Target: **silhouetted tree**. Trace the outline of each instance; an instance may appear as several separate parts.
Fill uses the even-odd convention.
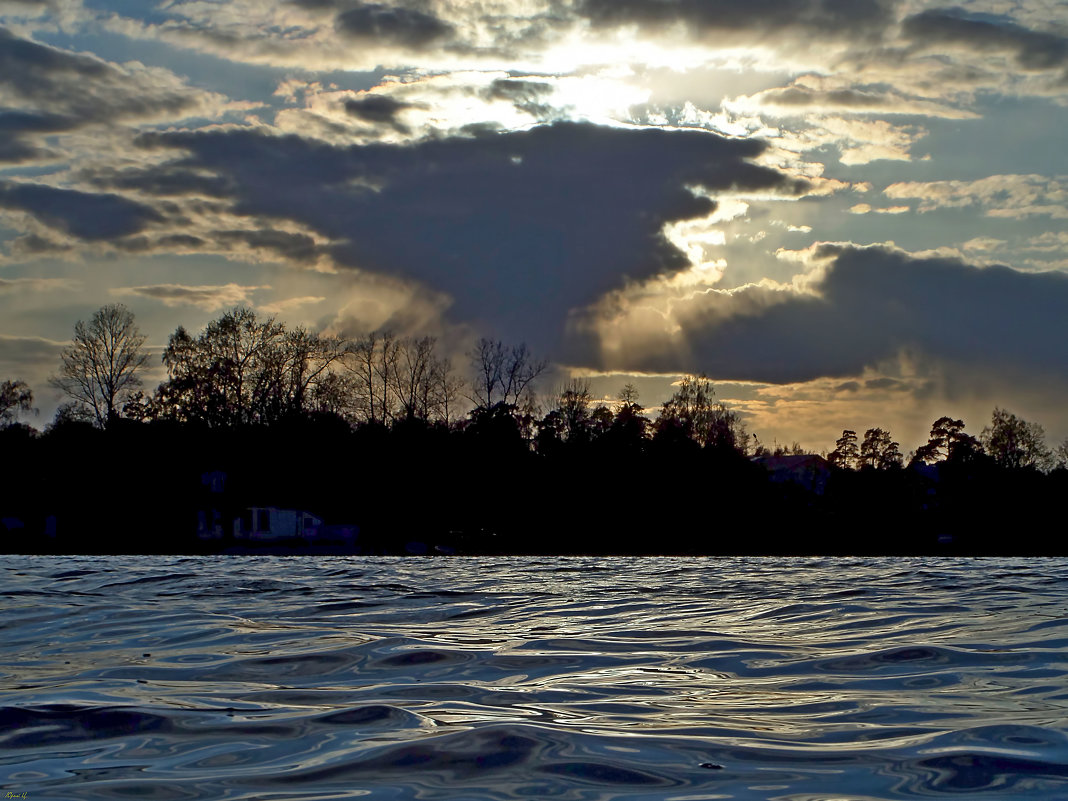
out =
[[[595,440],[599,439],[610,431],[614,418],[612,411],[603,403],[600,403],[589,412],[589,425],[591,437]]]
[[[1041,425],[1025,421],[1005,410],[996,407],[993,411],[991,425],[983,429],[980,436],[983,446],[998,466],[1012,469],[1032,467],[1045,470],[1050,466],[1051,454],[1044,442],[1045,432]]]
[[[261,321],[250,308],[238,308],[226,312],[195,338],[180,326],[171,337],[162,357],[170,378],[158,388],[149,416],[200,422],[213,426],[228,426],[253,423],[268,423],[307,412],[320,397],[320,385],[324,394],[337,390],[338,386],[330,368],[344,353],[338,339],[321,337],[300,328],[289,331],[272,317]]]
[[[375,332],[365,335],[348,346],[350,358],[345,361],[354,381],[354,409],[357,419],[369,423],[384,423],[391,418],[394,403],[391,395],[393,384],[393,374],[396,368],[398,344],[392,332]]]
[[[885,470],[902,466],[902,456],[897,442],[891,440],[889,432],[880,428],[867,429],[859,453],[859,463],[862,468]]]
[[[73,426],[93,426],[97,423],[92,410],[82,404],[71,402],[64,402],[59,405],[51,421],[45,428],[46,433]]]
[[[559,393],[557,407],[561,417],[563,439],[573,441],[587,441],[590,437],[590,408],[592,397],[588,382],[571,379]]]
[[[942,416],[932,424],[929,440],[926,444],[917,449],[914,460],[930,464],[948,460],[957,461],[964,460],[981,451],[981,446],[978,440],[964,432],[964,424],[962,420]]]
[[[450,415],[450,406],[454,406],[462,381],[453,373],[450,360],[438,358],[436,351],[436,339],[432,337],[406,338],[399,341],[396,363],[393,372],[396,387],[395,392],[399,407],[399,416],[409,420],[437,421],[448,422]]]
[[[474,377],[470,387],[472,393],[471,400],[481,409],[489,409],[500,403],[517,408],[524,393],[547,367],[547,361],[533,359],[525,344],[508,347],[500,341],[492,341],[484,338],[479,340],[470,354]]]
[[[145,338],[138,330],[132,313],[123,304],[109,304],[100,308],[87,323],[80,321],[76,323],[71,345],[62,351],[60,373],[50,380],[51,384],[62,391],[74,402],[90,409],[98,425],[104,427],[118,417],[120,404],[131,396],[141,385],[140,372],[147,364],[148,356],[143,349]]]
[[[1068,469],[1068,439],[1066,439],[1054,449],[1053,458],[1054,467],[1061,470]]]
[[[0,427],[2,427],[16,423],[19,412],[35,413],[33,406],[33,392],[26,383],[20,380],[6,380],[0,383]]]
[[[712,384],[704,375],[684,377],[672,397],[664,403],[655,425],[655,435],[659,438],[675,438],[679,436],[691,439],[704,447],[731,449],[743,452],[747,449],[748,439],[737,415],[723,404],[714,400],[715,392]]]
[[[846,429],[842,431],[842,436],[836,441],[834,450],[828,455],[828,459],[833,466],[843,469],[857,469],[860,457],[856,431]]]
[[[454,415],[458,396],[463,382],[454,372],[450,361],[439,357],[436,352],[436,339],[432,337],[412,338],[398,338],[391,333],[375,331],[363,336],[348,346],[345,363],[349,374],[353,416],[361,422],[387,424],[400,420],[447,421]]]

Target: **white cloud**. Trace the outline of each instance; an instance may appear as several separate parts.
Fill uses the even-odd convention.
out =
[[[953,180],[926,182],[901,182],[892,184],[883,191],[887,197],[898,199],[915,199],[920,201],[918,209],[921,213],[941,208],[981,207],[989,217],[1020,218],[1030,216],[1049,216],[1056,219],[1068,219],[1068,178],[1031,175],[995,175],[972,181]]]
[[[295,308],[302,306],[318,304],[326,300],[325,296],[302,296],[296,297],[288,298],[264,304],[260,304],[256,307],[265,313],[272,315],[278,315]]]

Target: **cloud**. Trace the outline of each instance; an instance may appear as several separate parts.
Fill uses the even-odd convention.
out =
[[[929,9],[907,18],[902,25],[904,36],[918,45],[931,46],[951,44],[979,53],[1004,52],[1011,54],[1022,69],[1037,71],[1054,70],[1068,67],[1068,38],[1059,33],[1032,30],[1018,24],[1010,18],[973,15],[960,9]]]
[[[0,27],[0,100],[8,105],[27,106],[50,115],[57,125],[60,117],[69,118],[71,122],[109,122],[119,119],[155,120],[162,119],[179,119],[196,114],[212,115],[228,104],[220,95],[191,87],[170,71],[133,62],[123,65],[112,63],[90,54],[74,53],[19,37],[6,28]]]
[[[777,117],[806,117],[815,113],[828,113],[865,115],[882,114],[919,115],[955,119],[973,119],[979,117],[976,113],[924,97],[920,97],[882,86],[859,86],[851,83],[848,75],[829,77],[804,74],[786,86],[769,89],[750,95],[731,99],[726,106],[739,110],[758,110]]]
[[[86,241],[108,240],[139,232],[152,223],[163,221],[162,215],[153,208],[115,194],[94,194],[71,189],[61,189],[41,184],[21,183],[0,180],[0,207],[29,213],[48,226]]]
[[[41,292],[58,290],[63,291],[75,291],[81,288],[81,282],[73,279],[57,278],[20,278],[10,279],[0,278],[0,294],[27,291]]]
[[[986,216],[1014,218],[1043,215],[1058,219],[1068,219],[1068,178],[1032,175],[995,175],[972,181],[899,182],[889,185],[883,192],[888,198],[919,199],[918,211],[926,212],[941,208],[984,207]]]
[[[551,114],[553,107],[546,102],[547,98],[554,94],[556,87],[548,81],[517,78],[497,78],[481,92],[487,100],[505,100],[510,102],[518,109],[529,114],[533,117],[543,119]]]
[[[911,210],[909,206],[874,207],[866,203],[858,203],[848,209],[848,213],[861,215],[870,213],[883,214],[889,214],[893,215],[906,213]]]
[[[364,2],[360,0],[292,0],[267,4],[258,0],[231,0],[206,4],[197,2],[169,3],[146,19],[112,13],[100,23],[110,31],[134,38],[162,40],[177,47],[205,52],[231,61],[324,70],[373,70],[380,66],[395,69],[415,67],[424,72],[440,71],[444,64],[453,69],[481,68],[498,69],[516,68],[523,57],[539,60],[543,50],[562,31],[576,24],[574,18],[558,0],[515,3],[511,0],[484,0],[478,3],[463,3],[450,0],[412,0],[408,2]]]
[[[258,308],[265,313],[273,315],[281,314],[287,311],[301,306],[317,304],[321,303],[327,299],[323,296],[302,296],[289,298],[265,304],[259,304]]]
[[[34,336],[24,336],[0,334],[0,361],[5,379],[22,378],[30,382],[32,375],[37,378],[42,378],[58,364],[61,352],[70,343]]]
[[[595,25],[610,26],[637,25],[645,27],[684,25],[692,35],[699,36],[718,31],[751,31],[764,35],[778,29],[795,29],[808,32],[816,31],[827,37],[850,37],[868,34],[875,35],[893,22],[892,10],[895,4],[878,0],[853,0],[846,2],[831,0],[719,0],[712,2],[697,0],[581,0],[577,6],[578,13],[589,18]]]
[[[1046,252],[1063,251],[1068,250],[1068,231],[1057,231],[1055,232],[1046,232],[1037,236],[1030,238],[1026,244],[1025,249],[1031,251]]]
[[[364,122],[387,125],[402,133],[408,133],[408,127],[398,121],[398,114],[406,109],[411,108],[412,104],[403,102],[389,95],[375,94],[367,94],[360,97],[348,98],[344,103],[345,110],[351,115]]]
[[[453,30],[453,26],[431,14],[401,6],[390,6],[382,4],[357,2],[348,4],[335,18],[336,29],[343,34],[356,40],[378,44],[383,42],[411,47],[422,47],[449,37]]]
[[[1006,244],[1006,240],[999,239],[987,236],[973,238],[961,244],[961,248],[966,251],[972,251],[987,252],[1001,249]]]
[[[227,196],[232,191],[225,180],[220,177],[171,165],[160,165],[147,172],[141,167],[134,168],[109,165],[100,165],[80,169],[77,176],[92,187],[139,193],[161,197],[194,196],[218,198]]]
[[[17,35],[7,28],[0,26],[0,162],[16,163],[69,156],[69,152],[44,144],[44,137],[51,134],[65,134],[90,126],[112,127],[121,122],[155,122],[199,116],[214,116],[231,109],[247,108],[250,104],[232,104],[218,94],[190,87],[180,78],[167,70],[145,66],[137,62],[118,65],[89,54],[75,53],[35,42]]]
[[[552,341],[570,307],[585,305],[622,282],[686,269],[690,262],[661,234],[665,223],[709,215],[716,206],[705,194],[752,191],[793,198],[813,188],[810,183],[751,162],[765,150],[759,141],[730,139],[701,131],[666,131],[571,123],[540,126],[524,131],[420,142],[406,146],[379,144],[344,147],[247,128],[145,134],[141,145],[184,152],[168,167],[202,171],[221,177],[232,192],[232,213],[293,221],[332,241],[332,257],[341,265],[420,282],[451,295],[461,319],[482,321],[503,332]]]
[[[573,116],[592,121],[618,121],[627,118],[630,106],[642,93],[621,87],[620,81],[602,80],[594,76],[534,79],[510,77],[503,71],[451,71],[414,78],[387,77],[370,90],[357,91],[293,79],[283,82],[275,93],[289,104],[275,115],[274,126],[279,130],[344,146],[374,142],[395,143],[453,136],[469,137],[474,131],[523,130],[535,123]],[[582,110],[575,109],[576,91],[580,94]]]
[[[632,301],[620,292],[612,303],[599,304],[579,330],[600,335],[601,368],[706,373],[715,377],[785,383],[828,377],[849,378],[907,352],[942,363],[1068,378],[1068,341],[1056,335],[1068,313],[1068,275],[1057,273],[1025,273],[1002,266],[976,267],[957,258],[918,258],[892,248],[822,244],[800,253],[811,269],[786,286],[767,282],[726,290],[711,289],[674,300],[659,320],[642,314],[650,299],[643,296]]]
[[[211,312],[228,307],[251,304],[251,292],[270,289],[270,286],[244,286],[230,283],[225,285],[213,285],[191,286],[176,284],[164,284],[115,288],[110,291],[113,295],[125,297],[130,296],[143,297],[159,301],[170,307],[189,305]]]
[[[0,110],[0,162],[16,164],[29,161],[54,157],[56,153],[51,149],[40,144],[40,136],[70,130],[72,123],[69,119],[58,115],[12,110]]]

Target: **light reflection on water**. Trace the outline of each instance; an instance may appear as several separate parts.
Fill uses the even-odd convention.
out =
[[[951,797],[987,799],[1068,798],[1067,560],[803,559],[458,559],[183,557],[7,557],[0,605],[0,785],[31,798],[114,798],[655,799],[770,799],[824,801]]]

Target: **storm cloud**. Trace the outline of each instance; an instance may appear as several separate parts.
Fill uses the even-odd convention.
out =
[[[907,352],[942,362],[1068,378],[1068,341],[1057,333],[1068,316],[1068,273],[1023,273],[1003,266],[977,267],[958,259],[918,257],[891,248],[825,244],[813,253],[822,264],[805,291],[774,291],[756,285],[726,293],[708,293],[678,315],[682,331],[669,347],[663,339],[659,351],[625,353],[629,369],[666,372],[705,372],[719,377],[781,383],[806,381],[822,377],[851,377]]]
[[[233,213],[291,219],[332,240],[337,263],[419,281],[453,296],[459,317],[488,322],[493,329],[549,342],[558,334],[569,309],[589,303],[620,283],[689,268],[687,259],[660,231],[666,222],[705,216],[715,208],[715,202],[693,191],[762,191],[797,197],[809,188],[808,183],[752,162],[765,148],[758,140],[733,140],[705,132],[615,128],[576,123],[545,125],[525,131],[420,142],[409,146],[375,144],[355,147],[333,146],[292,136],[274,136],[252,129],[147,134],[141,141],[145,147],[181,149],[187,154],[165,169],[184,168],[210,171],[232,187]]]

